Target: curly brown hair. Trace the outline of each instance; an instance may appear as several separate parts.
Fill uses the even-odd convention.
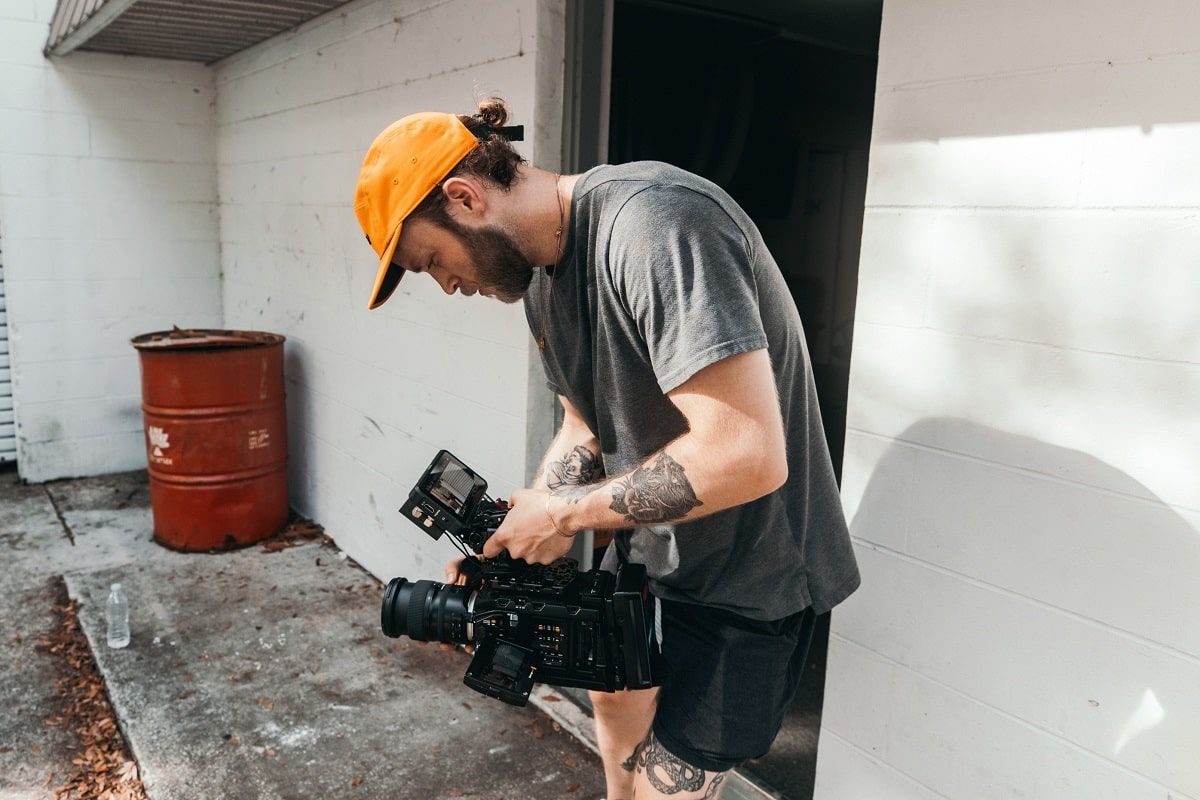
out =
[[[410,214],[409,218],[421,218],[451,229],[458,229],[448,212],[448,201],[442,189],[445,179],[467,175],[482,179],[506,191],[510,189],[517,176],[517,167],[526,161],[513,148],[508,138],[494,130],[504,126],[509,117],[509,110],[504,100],[498,97],[490,97],[479,103],[477,114],[471,115],[457,115],[461,122],[479,139],[479,143],[433,188]]]

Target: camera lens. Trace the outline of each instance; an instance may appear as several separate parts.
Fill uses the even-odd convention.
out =
[[[471,609],[474,593],[469,587],[450,585],[427,580],[411,582],[400,577],[389,582],[384,594],[381,612],[381,624],[384,634],[394,638],[404,635],[418,641],[436,641],[450,643],[470,643],[471,629]]]

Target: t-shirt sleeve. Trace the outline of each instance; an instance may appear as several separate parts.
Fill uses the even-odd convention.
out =
[[[704,368],[733,355],[768,347],[760,313],[750,245],[744,232],[714,198],[681,186],[649,187],[627,201],[615,218],[609,243],[607,263],[614,289],[639,330],[661,390],[667,394]]]

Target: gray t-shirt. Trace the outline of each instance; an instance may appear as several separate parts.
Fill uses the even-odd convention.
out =
[[[686,431],[686,420],[666,395],[705,367],[736,354],[767,348],[774,372],[787,439],[788,480],[780,489],[755,501],[688,522],[641,527],[618,532],[603,565],[612,569],[618,555],[647,566],[653,593],[664,598],[719,607],[756,619],[778,619],[811,606],[817,614],[829,610],[859,586],[859,576],[824,435],[800,318],[785,281],[750,217],[718,186],[670,165],[650,161],[590,169],[576,184],[565,257],[552,278],[538,269],[524,303],[531,330],[539,334],[545,293],[550,292],[543,366],[551,389],[569,399],[598,438],[607,476],[625,474]]]

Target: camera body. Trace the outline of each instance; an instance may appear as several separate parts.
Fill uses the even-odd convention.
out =
[[[436,540],[448,535],[464,554],[463,572],[469,577],[465,586],[396,578],[387,584],[380,620],[386,635],[475,645],[475,654],[463,680],[472,689],[514,705],[525,705],[534,682],[607,691],[654,686],[650,658],[654,621],[647,588],[645,566],[625,563],[615,574],[595,569],[579,573],[576,560],[565,558],[548,565],[532,564],[503,555],[493,559],[479,559],[485,543],[502,523],[509,507],[504,501],[488,498],[484,480],[446,450],[441,450],[431,463],[399,512]]]

